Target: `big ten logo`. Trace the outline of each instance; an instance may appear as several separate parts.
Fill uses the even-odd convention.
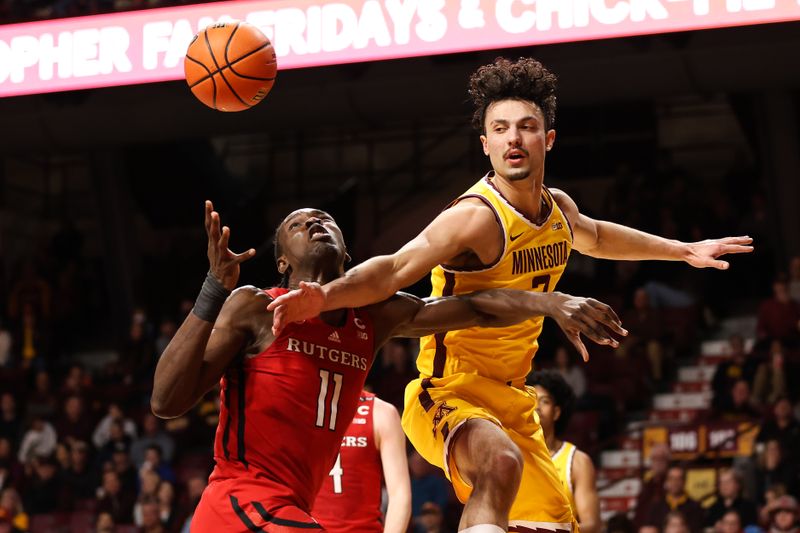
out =
[[[683,431],[675,431],[670,433],[669,440],[670,449],[674,452],[679,453],[686,453],[698,451],[699,443],[698,435],[696,430],[687,430]]]

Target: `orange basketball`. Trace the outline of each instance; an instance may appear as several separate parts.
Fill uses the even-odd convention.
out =
[[[212,25],[199,32],[190,44],[185,58],[184,67],[186,80],[192,92],[201,102],[214,109],[221,111],[242,111],[254,106],[266,96],[273,86],[277,70],[276,56],[270,40],[255,26],[242,22],[225,22]]]

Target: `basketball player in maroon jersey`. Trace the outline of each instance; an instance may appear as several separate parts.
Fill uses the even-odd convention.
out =
[[[220,226],[219,215],[207,201],[205,215],[210,268],[195,305],[163,353],[157,365],[151,404],[154,414],[165,418],[181,416],[218,382],[221,386],[221,412],[214,445],[215,467],[191,523],[193,533],[247,532],[252,531],[285,532],[322,528],[309,514],[316,494],[335,461],[345,431],[356,412],[358,400],[375,353],[390,336],[414,337],[473,326],[492,327],[519,322],[532,315],[550,315],[569,336],[582,333],[597,343],[618,345],[606,330],[622,331],[619,320],[611,308],[597,301],[563,294],[492,290],[452,297],[423,300],[402,292],[365,308],[335,310],[299,323],[288,324],[277,337],[272,334],[273,314],[265,309],[273,299],[309,282],[326,283],[344,275],[347,254],[342,233],[330,215],[315,209],[300,209],[288,215],[276,230],[275,249],[278,271],[283,274],[282,287],[263,290],[248,285],[235,290],[242,262],[256,254],[253,249],[237,255],[228,248],[230,228]]]
[[[344,436],[339,454],[314,503],[312,514],[329,533],[346,533],[356,531],[364,533],[404,533],[407,529],[411,513],[411,495],[409,473],[406,457],[405,436],[401,427],[399,414],[394,406],[378,398],[372,393],[362,391],[356,413]],[[389,498],[385,522],[381,514],[381,482],[382,472]]]

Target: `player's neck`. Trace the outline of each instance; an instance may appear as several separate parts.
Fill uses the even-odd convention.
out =
[[[289,281],[289,289],[296,289],[301,281],[310,282],[315,282],[324,285],[343,276],[343,272],[340,266],[325,265],[317,263],[310,265],[301,265],[293,269]]]
[[[538,222],[543,212],[543,176],[534,176],[521,180],[509,180],[498,175],[496,175],[493,181],[498,189],[513,207],[525,215],[531,220]]]
[[[550,452],[551,457],[555,455],[560,449],[563,444],[563,441],[557,438],[554,433],[550,435],[545,437],[547,447]]]

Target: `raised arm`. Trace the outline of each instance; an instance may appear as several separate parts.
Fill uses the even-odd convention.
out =
[[[574,235],[573,248],[581,253],[595,258],[625,260],[650,260],[683,261],[697,268],[711,267],[724,270],[729,267],[729,262],[716,259],[725,254],[753,252],[752,239],[745,236],[710,239],[693,243],[686,243],[675,240],[667,239],[612,222],[596,220],[581,213],[573,200],[565,192],[555,189],[551,189],[553,196],[572,226]]]
[[[299,291],[294,291],[277,298],[267,309],[275,311],[274,332],[278,332],[286,323],[303,320],[317,315],[323,311],[347,307],[361,307],[385,300],[401,289],[416,282],[438,264],[445,263],[464,254],[473,253],[486,263],[491,263],[502,248],[499,230],[495,232],[486,229],[498,226],[492,211],[478,200],[467,199],[442,212],[436,219],[417,236],[394,254],[374,257],[348,271],[345,276],[323,286],[302,283]]]
[[[571,471],[576,511],[579,518],[580,532],[585,533],[600,533],[602,526],[600,518],[600,511],[599,500],[596,485],[596,477],[595,468],[590,457],[580,450],[576,450]]]
[[[188,410],[220,379],[231,360],[244,350],[253,336],[254,317],[261,313],[265,313],[266,297],[253,287],[244,287],[230,294],[239,277],[239,264],[254,255],[254,249],[240,254],[235,254],[228,249],[230,230],[226,227],[220,228],[219,215],[214,211],[211,202],[206,202],[205,222],[208,240],[209,273],[194,307],[160,357],[155,374],[151,405],[154,415],[164,418],[178,417]]]
[[[388,497],[388,506],[384,526],[384,533],[403,533],[407,530],[411,514],[411,493],[409,471],[406,457],[405,436],[401,427],[399,414],[394,406],[376,397],[373,414],[376,442],[380,455]]]
[[[577,297],[557,292],[542,293],[502,289],[490,289],[451,297],[420,299],[409,294],[401,293],[386,302],[369,308],[376,323],[376,336],[380,341],[393,336],[418,337],[435,333],[472,327],[501,327],[521,322],[535,316],[548,316],[553,318],[582,355],[588,361],[588,352],[581,339],[582,334],[599,344],[618,346],[618,342],[610,335],[609,330],[621,335],[627,334],[615,312],[609,306],[591,298]]]

